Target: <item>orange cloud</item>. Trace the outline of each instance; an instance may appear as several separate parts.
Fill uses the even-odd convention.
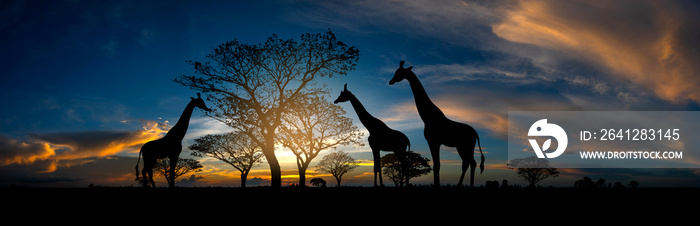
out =
[[[38,160],[44,160],[55,155],[56,152],[54,147],[45,142],[35,141],[22,141],[4,136],[0,136],[0,161],[3,165],[14,164],[26,164],[34,162]]]
[[[89,162],[88,158],[102,158],[112,156],[122,152],[137,152],[142,144],[162,137],[167,131],[167,123],[160,123],[151,121],[147,121],[141,130],[133,131],[96,131],[61,133],[29,134],[31,139],[27,141],[21,141],[7,137],[0,137],[0,163],[5,165],[12,164],[31,164],[41,160],[47,160],[49,164],[43,172],[53,172],[59,167],[68,167],[72,165],[77,165]]]
[[[472,125],[476,128],[482,128],[490,130],[493,133],[500,137],[507,137],[508,131],[508,122],[507,115],[498,114],[491,111],[474,107],[465,106],[463,104],[450,99],[440,99],[436,103],[447,117],[453,120],[467,123]]]
[[[503,138],[507,137],[508,131],[508,122],[507,115],[502,115],[494,112],[493,109],[483,109],[475,105],[470,105],[470,101],[464,99],[446,98],[437,98],[434,101],[447,117],[455,121],[465,123],[471,125],[477,130],[482,129],[488,130],[497,136]],[[410,123],[414,126],[410,128],[419,128],[423,126],[423,123],[419,117],[414,101],[409,101],[402,104],[396,105],[388,111],[392,116],[388,118],[381,118],[386,122]]]
[[[512,42],[529,44],[559,51],[601,65],[622,78],[652,90],[659,98],[670,101],[679,101],[690,100],[700,102],[700,77],[696,76],[697,69],[692,59],[696,59],[692,52],[684,50],[687,40],[682,35],[684,23],[690,23],[683,16],[682,8],[667,2],[653,1],[649,2],[637,1],[629,2],[619,1],[522,1],[519,6],[506,11],[502,22],[492,26],[493,32],[500,37]]]

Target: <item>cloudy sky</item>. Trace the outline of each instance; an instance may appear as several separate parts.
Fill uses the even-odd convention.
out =
[[[162,136],[177,120],[188,101],[197,92],[172,81],[176,77],[195,72],[186,60],[203,61],[216,45],[233,39],[253,44],[262,42],[272,34],[288,39],[298,39],[303,33],[324,33],[330,28],[342,42],[360,49],[358,67],[346,76],[323,80],[336,96],[345,83],[371,114],[408,135],[415,151],[430,157],[408,82],[387,85],[401,60],[412,66],[432,99],[449,118],[472,125],[479,132],[486,157],[486,170],[475,178],[476,185],[507,179],[510,184],[526,184],[507,168],[508,111],[574,110],[579,111],[696,111],[700,102],[700,41],[700,5],[693,1],[508,1],[283,1],[25,1],[0,2],[0,60],[3,66],[0,88],[0,185],[85,187],[89,185],[122,186],[135,185],[134,167],[141,144]],[[610,182],[637,180],[641,186],[700,186],[699,171],[692,169],[561,169],[561,177],[542,181],[540,185],[569,186],[585,176]],[[188,175],[176,183],[181,186],[239,186],[239,172],[232,167],[209,158],[197,158],[204,166],[200,180]],[[193,139],[206,134],[227,132],[229,128],[195,111],[183,147],[191,144]],[[442,177],[443,184],[457,184],[460,161],[454,149],[442,147]],[[344,185],[372,185],[371,166],[363,166],[344,177]],[[296,168],[291,153],[279,151],[284,183],[296,183]],[[250,185],[269,185],[268,164],[261,164],[248,176]],[[370,150],[366,147],[339,147],[358,160],[371,161]],[[348,103],[342,105],[359,128],[363,128]],[[321,177],[334,182],[329,175],[308,170],[306,178]],[[433,178],[431,174],[411,181],[430,185]],[[180,157],[194,158],[186,148]]]

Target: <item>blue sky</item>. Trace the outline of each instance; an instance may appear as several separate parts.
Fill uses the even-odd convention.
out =
[[[201,61],[218,44],[235,39],[247,43],[260,43],[272,34],[297,39],[303,33],[324,33],[330,28],[342,42],[360,49],[358,67],[346,76],[323,80],[332,90],[330,99],[334,99],[345,83],[373,115],[383,120],[391,127],[409,135],[414,151],[429,156],[413,97],[406,82],[389,86],[388,82],[402,59],[412,66],[433,100],[451,119],[473,125],[480,134],[486,157],[487,169],[475,178],[477,185],[487,181],[507,179],[511,184],[525,184],[512,170],[504,169],[507,158],[507,112],[529,110],[697,110],[700,97],[698,38],[698,4],[690,1],[439,1],[421,1],[214,1],[3,1],[0,5],[0,58],[2,65],[0,128],[0,184],[43,186],[132,185],[138,148],[145,141],[156,138],[177,120],[187,102],[196,92],[171,80],[194,71],[186,60]],[[585,176],[615,182],[640,181],[641,186],[699,186],[697,169],[565,169],[560,177],[543,181],[541,185],[568,186]],[[200,159],[205,166],[202,180],[184,180],[181,185],[213,185],[238,186],[237,170],[211,159]],[[205,134],[225,132],[229,128],[195,111],[184,145]],[[454,184],[458,181],[459,159],[453,149],[442,147],[442,183]],[[362,167],[343,178],[343,185],[371,185],[371,167]],[[289,183],[294,182],[296,168],[287,153],[278,153]],[[340,147],[358,160],[372,160],[367,147]],[[255,168],[248,178],[264,184],[267,164]],[[347,114],[362,128],[349,104],[344,104]],[[432,175],[413,180],[417,183],[431,183]],[[180,157],[193,158],[186,149]],[[308,172],[307,179],[322,174]]]

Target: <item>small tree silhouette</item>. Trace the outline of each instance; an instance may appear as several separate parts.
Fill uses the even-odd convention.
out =
[[[530,157],[516,159],[509,161],[509,167],[517,168],[517,175],[523,178],[529,182],[529,187],[535,187],[537,183],[547,178],[552,177],[559,177],[559,171],[555,168],[550,168],[549,163],[546,159],[541,159],[534,156]]]
[[[577,188],[590,189],[595,188],[597,187],[595,183],[592,179],[588,177],[585,177],[581,179],[574,182],[574,187]]]
[[[430,160],[413,151],[408,151],[406,154],[406,163],[408,166],[404,167],[398,157],[393,152],[382,157],[381,158],[381,164],[384,169],[383,174],[392,180],[397,187],[408,186],[410,178],[414,178],[428,174],[432,170],[429,164]]]
[[[633,180],[629,182],[628,186],[632,188],[637,188],[635,187],[639,186],[639,182],[635,180]]]
[[[299,101],[297,105],[290,106],[290,113],[284,116],[284,122],[280,127],[280,131],[277,135],[283,145],[291,150],[296,157],[296,162],[299,174],[299,186],[306,186],[305,172],[313,159],[322,151],[330,149],[334,149],[339,145],[347,145],[351,144],[362,145],[362,133],[353,124],[351,119],[344,116],[345,112],[342,107],[333,104],[322,96]]]
[[[354,158],[351,157],[341,150],[337,152],[333,152],[324,156],[321,160],[316,167],[318,171],[330,173],[334,176],[337,181],[337,186],[340,187],[342,176],[360,166],[358,161],[357,163]]]
[[[191,155],[200,157],[209,156],[227,163],[237,169],[241,174],[241,187],[246,187],[247,176],[252,168],[262,163],[264,156],[262,153],[260,148],[249,137],[237,132],[231,132],[233,133],[219,134],[212,134],[201,137],[194,140],[195,143],[188,148],[193,151]]]
[[[179,177],[188,173],[193,172],[199,172],[203,166],[197,160],[184,158],[179,158],[175,167],[174,175],[170,176],[170,162],[169,158],[164,158],[162,159],[158,159],[153,169],[160,175],[164,176],[170,185]],[[172,177],[172,181],[170,181]]]
[[[596,182],[596,187],[601,188],[605,188],[605,184],[606,180],[602,178],[601,178],[597,181]]]
[[[618,181],[618,182],[615,183],[613,188],[615,188],[620,189],[625,188],[623,184],[622,183]]]
[[[310,180],[310,182],[311,184],[317,187],[325,188],[326,186],[326,181],[322,178],[314,178]]]

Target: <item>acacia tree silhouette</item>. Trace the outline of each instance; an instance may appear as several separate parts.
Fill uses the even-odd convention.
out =
[[[280,128],[279,139],[283,145],[291,150],[296,157],[296,162],[299,174],[299,186],[306,186],[305,173],[312,160],[322,151],[335,148],[339,145],[346,145],[351,144],[362,145],[361,139],[363,134],[353,124],[351,119],[344,116],[345,112],[341,107],[331,103],[322,96],[299,101],[297,105],[290,106],[290,113],[285,116],[283,125]]]
[[[213,102],[215,106],[208,116],[220,121],[250,137],[261,149],[270,167],[272,188],[281,188],[281,167],[275,154],[276,134],[285,114],[289,113],[289,107],[305,97],[326,94],[326,87],[316,85],[316,78],[343,75],[354,69],[359,58],[359,50],[337,40],[335,35],[329,30],[322,34],[303,34],[298,42],[292,39],[285,40],[273,35],[261,44],[249,44],[241,43],[237,40],[229,41],[219,45],[207,56],[208,61],[204,63],[188,61],[195,68],[195,75],[183,75],[176,78],[175,82],[207,94],[207,100]]]
[[[509,161],[508,164],[509,168],[516,168],[517,174],[518,176],[523,178],[529,182],[529,187],[534,188],[538,182],[547,178],[552,177],[558,177],[560,172],[555,168],[550,167],[548,160],[539,158],[535,156],[530,156],[530,157],[514,159]]]
[[[252,168],[257,165],[261,164],[264,158],[260,149],[255,143],[251,141],[249,137],[239,132],[229,132],[231,133],[219,134],[209,134],[195,139],[193,144],[189,146],[189,149],[193,151],[191,155],[200,157],[209,156],[227,163],[237,169],[241,174],[241,187],[246,187],[247,176]]]
[[[153,169],[159,173],[157,174],[164,176],[169,184],[173,184],[176,179],[181,176],[188,173],[193,172],[199,172],[203,167],[200,162],[194,159],[182,158],[178,158],[177,163],[173,171],[170,171],[169,162],[171,161],[164,159],[159,159]]]
[[[325,188],[326,186],[326,181],[322,178],[318,177],[310,180],[310,183],[313,185],[317,187]]]
[[[333,152],[323,157],[316,167],[318,171],[330,173],[334,176],[337,182],[337,187],[340,187],[341,181],[344,174],[349,172],[353,170],[358,167],[359,162],[356,162],[355,159],[348,155],[342,151]]]
[[[430,160],[413,151],[406,152],[405,161],[399,161],[398,157],[395,154],[391,153],[381,157],[381,166],[386,169],[382,172],[392,180],[397,187],[406,186],[410,186],[410,179],[422,176],[428,174],[431,170],[429,163]],[[407,167],[403,165],[407,163]]]

